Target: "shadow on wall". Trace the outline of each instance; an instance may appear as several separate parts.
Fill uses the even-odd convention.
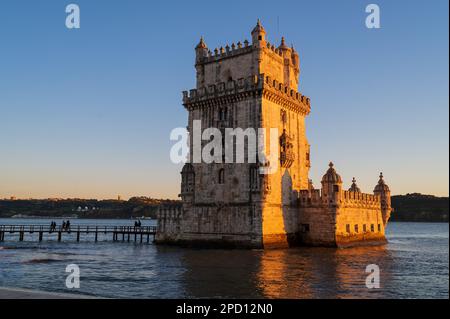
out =
[[[282,190],[281,188],[282,196],[282,211],[284,227],[284,230],[286,234],[287,241],[289,246],[294,246],[298,244],[297,231],[297,223],[298,225],[297,211],[293,204],[296,200],[297,196],[297,192],[293,190],[292,183],[292,178],[288,170],[286,169],[282,177]]]

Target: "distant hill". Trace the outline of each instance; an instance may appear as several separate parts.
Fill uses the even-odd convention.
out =
[[[426,222],[449,222],[449,197],[438,197],[431,195],[425,195],[418,193],[414,193],[410,194],[393,196],[391,197],[392,205],[395,211],[391,215],[391,221],[403,221]]]
[[[0,200],[0,218],[33,216],[38,217],[64,217],[93,218],[126,218],[147,217],[156,218],[157,208],[161,205],[179,203],[178,201],[163,199],[157,199],[146,197],[134,197],[126,201],[115,200],[75,199],[14,200]],[[449,197],[437,197],[430,195],[424,195],[417,193],[411,194],[392,196],[392,207],[395,209],[391,216],[391,221],[439,222],[449,222]]]
[[[177,202],[172,200],[156,199],[145,197],[132,197],[128,201],[114,200],[76,199],[54,199],[8,200],[0,200],[0,218],[19,217],[25,217],[29,216],[38,217],[67,217],[90,218],[126,218],[147,217],[156,218],[157,207],[163,204],[169,204]]]

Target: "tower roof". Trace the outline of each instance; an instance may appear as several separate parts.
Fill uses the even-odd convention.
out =
[[[381,172],[379,176],[379,180],[377,185],[376,185],[374,189],[374,193],[383,192],[389,192],[390,190],[387,184],[385,184],[383,177],[383,173]]]
[[[196,47],[196,49],[202,48],[200,49],[206,49],[207,47],[206,43],[204,42],[203,35],[200,39],[200,41]]]
[[[358,186],[357,186],[355,177],[353,177],[352,182],[352,184],[350,188],[349,187],[349,191],[356,192],[360,193],[361,192]]]
[[[342,183],[342,180],[339,174],[338,175],[335,169],[334,170],[334,165],[331,161],[329,164],[329,168],[326,173],[323,177],[322,179],[322,183],[332,183],[330,184]]]
[[[258,19],[257,22],[256,26],[254,28],[251,33],[252,33],[252,34],[257,32],[258,33],[264,33],[266,32],[260,21],[260,19]]]
[[[286,45],[284,36],[283,35],[281,39],[281,43],[279,47],[279,48],[285,50],[290,48]]]

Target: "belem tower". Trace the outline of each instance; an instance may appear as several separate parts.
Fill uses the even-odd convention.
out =
[[[311,111],[310,99],[298,92],[300,68],[299,55],[295,49],[286,45],[283,37],[278,48],[266,41],[265,30],[259,21],[251,33],[252,42],[245,41],[210,51],[202,38],[195,49],[196,88],[183,93],[183,105],[189,113],[188,128],[191,140],[193,120],[201,120],[202,128],[213,127],[222,130],[226,128],[279,128],[279,167],[274,174],[260,174],[260,163],[185,163],[181,173],[181,205],[161,207],[158,213],[158,227],[155,242],[159,244],[172,244],[216,247],[263,248],[286,247],[300,245],[341,247],[365,244],[381,244],[386,242],[385,229],[391,213],[390,191],[381,174],[372,194],[361,193],[354,178],[349,190],[345,190],[340,176],[331,163],[323,176],[320,189],[315,189],[309,177],[310,163],[310,146],[306,136],[305,119]]]

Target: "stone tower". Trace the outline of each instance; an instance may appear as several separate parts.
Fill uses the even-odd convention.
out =
[[[288,47],[282,37],[280,45],[276,47],[267,41],[264,29],[259,20],[251,32],[252,43],[245,41],[210,50],[202,37],[195,49],[196,88],[183,93],[183,104],[189,114],[188,123],[190,153],[188,162],[184,166],[181,173],[181,205],[161,207],[158,213],[158,227],[155,242],[168,244],[265,248],[301,245],[341,247],[386,243],[385,229],[392,211],[390,197],[390,191],[381,174],[373,194],[361,192],[354,177],[350,189],[344,190],[343,181],[331,162],[322,180],[320,189],[315,189],[308,177],[310,166],[310,147],[305,132],[305,118],[310,112],[310,100],[298,92],[300,69],[299,56],[293,47]],[[257,142],[262,151],[257,153],[258,160],[251,161],[257,151],[249,148],[252,130],[266,129],[266,134]],[[226,140],[217,148],[208,148],[217,138]],[[227,134],[229,130],[246,134],[231,134],[231,144]],[[213,161],[206,161],[203,155],[212,153]],[[273,139],[271,129],[276,133]]]
[[[245,41],[210,50],[202,37],[195,49],[196,88],[183,93],[183,104],[188,112],[188,130],[190,134],[190,162],[183,167],[181,189],[182,208],[174,208],[165,211],[171,218],[161,217],[161,230],[157,236],[157,242],[172,242],[235,246],[262,247],[287,246],[291,241],[295,241],[298,224],[298,211],[295,207],[299,191],[310,186],[308,177],[310,164],[309,147],[305,132],[305,117],[310,113],[310,100],[298,92],[300,69],[299,56],[293,47],[287,47],[284,37],[277,47],[267,41],[265,30],[259,20],[251,32],[252,43]],[[195,135],[194,122],[201,123],[201,129],[217,128],[224,134],[225,129],[267,128],[264,144],[267,153],[270,143],[269,128],[278,129],[277,143],[277,169],[272,174],[261,174],[261,162],[249,163],[248,148],[245,144],[245,161],[241,163],[223,161],[219,163],[196,162],[193,147]],[[234,140],[234,151],[239,142]],[[209,141],[203,141],[203,146]]]

